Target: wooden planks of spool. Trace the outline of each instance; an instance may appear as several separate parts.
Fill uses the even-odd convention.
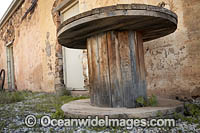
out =
[[[90,100],[92,105],[100,107],[123,107],[132,108],[136,107],[136,99],[141,96],[147,99],[146,88],[146,73],[144,59],[143,42],[148,41],[162,37],[172,33],[177,29],[177,24],[178,22],[176,14],[164,8],[154,6],[139,4],[125,4],[121,5],[117,5],[95,9],[80,14],[69,19],[62,23],[58,30],[58,40],[61,45],[69,48],[80,49],[87,49],[88,53],[89,78],[90,84]]]

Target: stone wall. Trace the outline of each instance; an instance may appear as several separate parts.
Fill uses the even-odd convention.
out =
[[[18,90],[27,89],[35,91],[54,91],[55,79],[55,48],[57,40],[56,37],[56,27],[53,21],[52,13],[52,9],[54,0],[48,0],[48,2],[43,0],[38,0],[35,10],[31,12],[22,20],[22,18],[27,11],[32,5],[31,0],[26,0],[19,9],[18,9],[1,30],[0,33],[1,38],[0,39],[0,68],[6,69],[7,72],[6,48],[5,45],[8,41],[14,40],[13,46],[14,60],[15,85]],[[6,82],[6,88],[7,86],[7,80]]]
[[[94,8],[99,7],[107,6],[117,4],[126,4],[135,3],[155,5],[162,5],[167,8],[175,12],[178,16],[179,23],[178,24],[178,28],[176,32],[170,35],[144,44],[145,56],[145,61],[147,72],[147,76],[148,88],[149,94],[154,93],[163,96],[176,98],[174,97],[196,96],[200,96],[200,42],[200,1],[198,0],[143,0],[80,0],[80,11],[83,12]]]

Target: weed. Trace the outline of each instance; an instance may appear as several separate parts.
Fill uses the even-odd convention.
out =
[[[61,119],[65,118],[64,113],[61,109],[57,109],[55,113],[53,113],[51,117],[55,119]]]
[[[1,121],[0,124],[0,132],[3,132],[3,130],[6,125],[6,121]]]
[[[157,97],[154,95],[152,95],[148,100],[148,104],[149,106],[153,106],[153,107],[157,106],[158,102]]]
[[[200,108],[199,106],[195,104],[188,103],[184,105],[184,114],[179,114],[175,113],[174,116],[175,119],[180,119],[181,121],[185,121],[191,124],[192,123],[194,123],[199,124],[200,118]]]
[[[137,107],[141,107],[152,106],[154,107],[157,106],[158,103],[157,98],[155,95],[151,95],[153,96],[149,97],[146,101],[142,96],[137,98],[136,101]]]
[[[55,118],[64,118],[64,113],[61,109],[61,107],[62,105],[71,101],[83,99],[87,99],[89,97],[82,97],[84,96],[78,97],[66,96],[63,96],[59,97],[55,97],[54,103],[55,101],[54,106],[55,110],[56,108],[56,112],[52,114],[52,117]]]
[[[146,102],[142,96],[138,97],[136,100],[137,106],[142,107],[144,107]]]
[[[21,92],[17,91],[11,92],[1,91],[0,94],[0,104],[7,104],[19,102],[25,100],[25,97],[28,96],[27,92]]]
[[[64,113],[61,109],[62,105],[71,101],[76,100],[90,98],[88,97],[75,97],[69,96],[63,95],[65,96],[59,96],[54,93],[49,93],[39,92],[41,93],[36,92],[22,91],[17,91],[11,92],[3,91],[5,92],[0,92],[0,116],[1,120],[0,125],[0,133],[1,131],[2,133],[5,128],[9,128],[10,130],[14,130],[20,128],[24,126],[24,124],[21,124],[13,123],[13,119],[23,119],[29,114],[33,114],[34,115],[39,119],[44,115],[49,115],[56,119],[63,118],[64,118]],[[36,125],[35,129],[34,130],[35,132],[39,132],[40,125]]]
[[[199,106],[195,104],[185,104],[184,108],[185,107],[184,113],[187,117],[188,116],[200,117],[200,106]]]

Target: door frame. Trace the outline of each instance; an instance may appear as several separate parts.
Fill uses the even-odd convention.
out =
[[[15,41],[12,41],[6,44],[7,63],[7,77],[8,85],[8,89],[13,90],[15,89],[15,81],[14,66],[14,62],[13,47],[13,42]]]

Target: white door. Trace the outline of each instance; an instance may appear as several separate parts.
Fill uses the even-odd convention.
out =
[[[66,85],[68,89],[73,90],[84,90],[84,84],[83,67],[82,61],[83,59],[83,50],[79,50],[64,48],[64,75],[65,85]]]

